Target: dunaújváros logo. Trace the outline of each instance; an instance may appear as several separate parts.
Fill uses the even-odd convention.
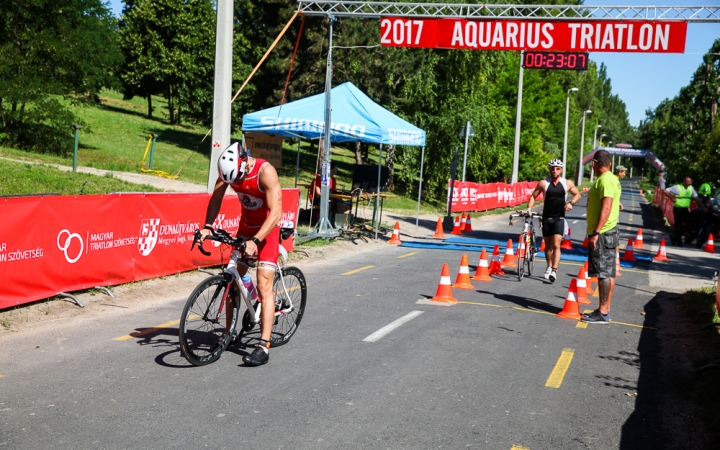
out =
[[[143,219],[141,222],[140,234],[138,242],[138,247],[139,251],[142,256],[147,256],[152,252],[158,241],[160,219]]]
[[[73,264],[79,260],[84,250],[84,243],[81,236],[76,233],[72,233],[66,229],[62,229],[59,233],[56,239],[58,249],[64,253],[65,258],[69,263]],[[74,248],[71,249],[74,240],[78,241],[80,244],[76,254]]]

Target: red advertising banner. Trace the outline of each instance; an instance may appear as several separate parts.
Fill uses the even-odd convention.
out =
[[[674,217],[674,212],[673,208],[674,204],[668,196],[664,192],[660,187],[655,187],[653,199],[653,204],[659,207],[663,213],[664,217],[666,217],[671,226],[674,226],[675,222]]]
[[[380,41],[382,46],[476,50],[519,50],[585,52],[628,52],[683,53],[685,49],[687,21],[653,21],[649,20],[615,21],[606,21],[500,20],[432,19],[411,19],[396,17],[382,17],[380,24]]]
[[[514,184],[498,183],[480,184],[472,182],[467,182],[455,181],[453,192],[451,212],[483,211],[492,209],[509,207],[527,203],[529,197],[532,193],[538,182],[521,182]],[[448,199],[450,194],[450,188],[452,181],[448,181]],[[543,198],[542,193],[538,199]]]
[[[221,256],[215,242],[208,242],[204,247],[213,254],[207,257],[196,251],[190,252],[193,234],[202,224],[210,194],[177,194],[132,193],[126,194],[0,198],[0,274],[0,309],[6,308],[53,296],[59,293],[142,280],[220,264]],[[227,195],[214,225],[230,232],[237,232],[241,207],[235,195]],[[296,225],[300,193],[299,189],[283,189],[283,219]],[[292,238],[282,242],[288,251],[295,249]]]

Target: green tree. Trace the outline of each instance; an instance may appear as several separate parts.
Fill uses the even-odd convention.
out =
[[[214,56],[215,15],[212,0],[124,0],[125,5],[119,29],[120,47],[125,57],[122,78],[126,99],[138,94],[148,98],[148,116],[152,116],[151,94],[162,94],[168,100],[169,123],[180,123],[182,110],[186,116],[199,121],[207,118],[211,109]]]
[[[63,153],[72,146],[70,127],[76,119],[66,106],[68,101],[79,102],[95,99],[101,88],[112,85],[120,58],[115,41],[116,22],[107,8],[100,0],[26,0],[19,2],[3,2],[0,14],[0,141],[13,145],[44,152]]]

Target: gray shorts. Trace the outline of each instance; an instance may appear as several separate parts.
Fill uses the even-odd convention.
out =
[[[619,234],[616,227],[608,232],[600,234],[597,241],[595,250],[588,252],[588,272],[589,276],[601,279],[610,278],[615,278],[616,274],[616,269],[617,259],[616,252],[619,245]]]

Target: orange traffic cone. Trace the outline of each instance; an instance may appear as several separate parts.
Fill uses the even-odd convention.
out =
[[[637,233],[637,235],[633,243],[633,248],[636,249],[645,249],[643,241],[643,233],[642,228],[640,228]]]
[[[518,266],[515,262],[515,257],[512,239],[508,239],[507,249],[502,262],[501,266],[505,267],[509,267],[513,268]]]
[[[579,311],[579,306],[577,300],[577,288],[576,279],[572,279],[568,291],[564,305],[563,310],[557,314],[558,317],[570,319],[575,320],[580,320],[581,318]]]
[[[583,248],[587,248],[588,246],[588,236],[586,233],[586,236],[581,246]]]
[[[460,223],[460,231],[464,231],[465,229],[466,223],[466,219],[464,211],[461,216]]]
[[[469,270],[468,263],[467,255],[463,254],[461,258],[460,266],[456,281],[454,285],[452,285],[453,288],[466,289],[474,289],[474,286],[470,282]]]
[[[571,239],[571,230],[568,226],[568,233],[567,235],[563,237],[563,240],[561,244],[561,249],[570,250],[574,250],[572,246]]]
[[[669,259],[667,258],[666,251],[666,243],[665,238],[662,238],[661,241],[659,249],[657,255],[653,259],[653,261],[665,262],[669,262]]]
[[[546,246],[545,242],[544,237],[542,240],[541,238],[540,252],[544,252],[545,250],[545,244]]]
[[[587,260],[586,259],[584,266],[583,265],[583,270],[586,281],[586,295],[592,295],[594,294],[594,290],[592,287],[592,282],[595,281],[597,282],[596,278],[594,279],[590,277],[588,272],[589,268],[589,264]]]
[[[621,260],[635,262],[636,260],[634,256],[633,245],[633,239],[629,237],[626,247],[625,251],[622,257],[621,256]]]
[[[433,238],[445,239],[445,236],[442,225],[442,220],[440,217],[437,222],[435,233],[433,236]]]
[[[501,265],[499,253],[499,245],[495,245],[493,252],[492,258],[489,269],[489,274],[492,275],[494,274],[499,275],[505,275],[504,271],[502,270]]]
[[[467,232],[471,232],[475,230],[472,229],[471,221],[471,217],[469,213],[468,213],[466,217],[466,223],[465,227],[463,231]]]
[[[711,233],[708,235],[708,239],[703,250],[704,252],[713,253],[715,252],[714,245],[714,239],[712,234]]]
[[[396,223],[394,227],[392,236],[388,243],[389,244],[397,245],[402,244],[402,242],[399,237],[400,229],[399,222],[396,221]]]
[[[453,229],[450,234],[457,235],[461,235],[460,226],[460,218],[456,216],[455,218],[454,225]]]
[[[458,300],[453,297],[452,288],[450,284],[450,275],[448,263],[444,263],[442,268],[440,280],[436,294],[430,301],[445,302],[457,302]]]
[[[585,273],[585,268],[581,267],[578,272],[576,285],[577,291],[577,300],[579,304],[588,304],[592,303],[588,300],[587,293],[587,281]]]
[[[476,271],[476,275],[471,279],[478,281],[492,281],[492,279],[489,275],[489,270],[486,251],[483,247],[480,257],[479,264]]]
[[[620,277],[621,276],[620,269],[621,268],[620,259],[619,248],[616,248],[616,277]]]

